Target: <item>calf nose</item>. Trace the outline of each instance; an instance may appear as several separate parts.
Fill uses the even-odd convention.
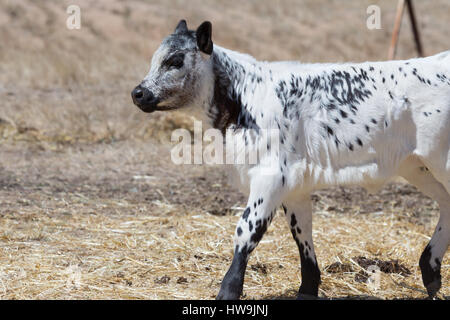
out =
[[[140,85],[136,87],[132,92],[132,96],[133,100],[141,100],[143,97],[143,92],[141,87]]]
[[[147,88],[143,87],[140,85],[139,85],[131,92],[132,98],[134,103],[139,106],[143,104],[145,104],[146,101],[151,101],[153,98],[153,94]]]
[[[154,112],[159,101],[149,89],[142,86],[143,85],[138,85],[131,93],[132,99],[135,105],[145,112]]]

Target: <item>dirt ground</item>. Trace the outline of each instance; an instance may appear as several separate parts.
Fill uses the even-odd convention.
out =
[[[220,166],[175,165],[170,160],[170,131],[179,127],[191,129],[193,117],[182,112],[146,115],[131,104],[130,91],[147,72],[151,53],[182,17],[192,27],[207,19],[213,22],[213,36],[221,45],[252,54],[261,59],[297,59],[309,61],[383,60],[386,56],[395,9],[393,1],[375,1],[382,9],[382,30],[370,31],[365,28],[367,1],[314,1],[236,1],[162,1],[50,1],[0,0],[0,106],[0,299],[211,299],[217,294],[221,280],[232,258],[232,234],[247,199],[228,184],[226,169]],[[422,299],[426,297],[418,266],[419,256],[431,236],[438,219],[438,205],[406,183],[396,179],[375,195],[368,195],[363,189],[336,187],[314,193],[314,239],[317,257],[322,272],[321,297],[336,299]],[[244,299],[294,299],[300,282],[298,250],[280,212],[249,261],[244,288]],[[417,3],[426,54],[448,50],[449,2],[437,0]],[[65,28],[66,6],[75,3],[82,8],[82,29],[73,32]],[[415,56],[409,28],[405,20],[398,52],[398,58]],[[367,259],[380,260],[386,267],[379,275],[379,285],[374,287],[367,279]],[[438,298],[450,297],[450,267],[447,253],[442,264],[442,288]]]

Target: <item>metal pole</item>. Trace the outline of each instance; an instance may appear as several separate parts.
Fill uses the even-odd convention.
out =
[[[388,60],[390,60],[394,59],[398,41],[398,36],[399,36],[402,19],[405,4],[405,0],[399,0],[398,2],[397,9],[394,26],[390,45],[388,55]]]
[[[416,47],[419,57],[423,57],[423,50],[422,46],[419,32],[416,20],[414,9],[412,2],[412,0],[407,0],[406,2],[410,18],[415,41],[416,45]]]

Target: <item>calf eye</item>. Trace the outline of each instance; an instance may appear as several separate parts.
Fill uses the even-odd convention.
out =
[[[172,68],[179,69],[183,66],[184,62],[184,54],[178,54],[171,56],[165,63],[165,64],[168,68]]]

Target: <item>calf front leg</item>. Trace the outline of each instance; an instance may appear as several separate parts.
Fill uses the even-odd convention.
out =
[[[252,181],[248,202],[245,210],[237,225],[234,238],[234,256],[231,265],[222,282],[220,290],[217,299],[235,300],[239,298],[242,293],[246,266],[251,253],[259,243],[271,222],[276,211],[280,204],[280,199],[282,187],[276,183],[272,183],[272,179],[260,180],[258,181]]]
[[[321,281],[320,272],[315,255],[312,236],[312,207],[310,197],[309,195],[301,196],[296,195],[293,200],[287,200],[283,201],[283,209],[285,213],[285,216],[290,227],[293,237],[297,244],[300,256],[301,268],[301,276],[302,282],[298,294],[298,298],[313,298],[318,296],[318,289]]]

